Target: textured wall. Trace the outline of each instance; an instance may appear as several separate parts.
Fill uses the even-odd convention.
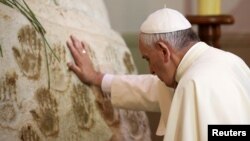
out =
[[[60,58],[60,62],[57,61],[47,47],[47,52],[49,65],[50,79],[48,77],[48,73],[46,65],[46,59],[45,46],[40,36],[34,29],[24,16],[15,10],[0,4],[0,43],[2,51],[0,59],[0,141],[76,141],[80,140],[97,141],[150,141],[150,131],[148,127],[148,121],[144,112],[129,111],[112,107],[110,100],[110,95],[102,94],[99,89],[82,84],[73,73],[68,71],[66,64],[67,61],[72,60],[71,56],[65,44],[71,34],[75,35],[82,40],[86,41],[88,45],[88,51],[96,69],[103,72],[119,74],[124,74],[137,73],[131,54],[121,37],[111,29],[105,7],[102,0],[93,0],[89,1],[85,0],[25,0],[29,5],[46,30],[46,36],[55,54]],[[49,79],[50,81],[50,89],[48,85]]]

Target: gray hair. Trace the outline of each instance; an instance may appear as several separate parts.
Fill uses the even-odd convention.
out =
[[[166,33],[161,33],[149,34],[141,33],[140,36],[141,41],[146,45],[151,47],[155,46],[155,43],[160,40],[162,40],[166,42],[172,47],[178,49],[180,49],[186,47],[191,42],[195,42],[200,41],[200,40],[196,33],[190,28],[188,29],[172,32]]]

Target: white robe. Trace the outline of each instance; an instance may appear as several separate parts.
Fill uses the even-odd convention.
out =
[[[111,85],[111,100],[114,106],[138,110],[157,111],[161,111],[161,117],[157,133],[159,136],[165,132],[164,141],[207,141],[207,136],[208,124],[250,124],[250,71],[247,65],[238,57],[228,52],[213,48],[202,42],[199,42],[192,47],[185,55],[177,69],[176,78],[178,85],[174,92],[163,84],[159,79],[154,76],[149,75],[135,76],[115,76]]]

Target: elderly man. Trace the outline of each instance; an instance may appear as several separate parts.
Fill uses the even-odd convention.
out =
[[[161,111],[161,117],[157,132],[158,135],[165,135],[164,141],[203,141],[207,140],[208,124],[250,124],[250,71],[247,65],[238,57],[230,53],[208,46],[205,42],[200,42],[198,36],[191,30],[191,25],[183,15],[177,11],[172,9],[164,8],[153,13],[145,20],[140,29],[139,48],[143,58],[148,61],[150,70],[153,75],[122,75],[116,76],[95,71],[85,49],[85,45],[72,36],[71,40],[66,43],[72,54],[75,63],[68,63],[69,69],[73,71],[83,83],[98,86],[102,88],[103,92],[111,93],[111,100],[114,106],[125,108],[140,110],[157,111]]]

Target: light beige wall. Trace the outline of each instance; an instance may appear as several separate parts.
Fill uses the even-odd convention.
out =
[[[138,30],[141,24],[149,14],[158,9],[163,8],[166,3],[166,7],[168,7],[183,11],[183,0],[103,0],[107,3],[106,4],[108,10],[111,23],[112,27],[117,31],[121,33],[134,32],[138,32]]]
[[[104,0],[106,3],[112,27],[117,31],[121,33],[134,32],[138,32],[141,24],[147,16],[149,14],[158,9],[162,8],[166,3],[166,7],[172,8],[178,10],[184,14],[197,14],[197,0]],[[250,27],[247,25],[250,25],[250,17],[248,13],[250,12],[249,5],[250,7],[250,0],[221,0],[221,14],[232,14],[236,21],[234,25],[227,26],[223,26],[223,32],[235,32],[250,33]]]

